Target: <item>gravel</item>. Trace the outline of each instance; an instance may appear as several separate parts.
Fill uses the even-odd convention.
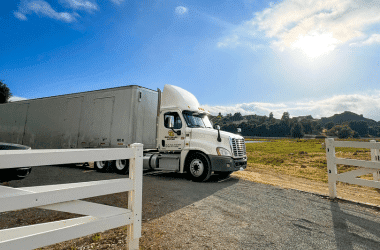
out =
[[[349,202],[333,201],[320,196],[293,190],[289,190],[239,179],[235,177],[220,179],[214,174],[207,183],[194,183],[181,174],[160,172],[152,172],[144,174],[143,185],[143,224],[140,245],[141,249],[380,249],[380,214],[378,209],[362,206]],[[121,178],[115,174],[103,174],[80,167],[53,166],[36,168],[29,177],[21,181],[10,181],[9,185],[15,187],[84,181],[115,178]],[[48,247],[45,249],[71,249],[72,245],[79,249],[126,249],[125,230],[120,228],[101,233],[101,240],[93,242],[90,237],[78,239]],[[43,215],[38,208],[31,211],[16,211],[0,214],[0,228],[29,224],[28,217],[33,216],[44,219],[64,218],[63,214],[50,211]],[[95,202],[123,207],[127,207],[127,197],[126,192],[109,196],[90,199]]]

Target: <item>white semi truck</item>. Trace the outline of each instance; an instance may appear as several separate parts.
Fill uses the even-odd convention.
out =
[[[26,145],[34,149],[102,148],[116,148],[125,147],[133,143],[142,143],[144,147],[144,158],[143,163],[144,169],[165,170],[176,171],[182,173],[186,172],[194,181],[206,181],[212,173],[228,176],[232,172],[246,168],[247,160],[244,138],[238,135],[214,129],[208,117],[209,112],[202,109],[193,94],[181,88],[170,85],[165,85],[163,92],[157,91],[134,85],[121,87],[20,101],[0,105],[0,142],[11,143]],[[94,167],[99,171],[114,171],[121,174],[126,174],[129,169],[128,160],[121,159],[114,161],[95,162]]]

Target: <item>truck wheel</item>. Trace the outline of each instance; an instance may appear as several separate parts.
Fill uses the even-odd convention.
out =
[[[94,167],[97,171],[102,172],[110,172],[111,169],[111,165],[109,161],[97,161],[95,162],[94,163]]]
[[[125,159],[121,160],[116,160],[112,162],[113,168],[114,171],[119,174],[125,175],[129,173],[129,161],[128,159]]]
[[[31,172],[31,168],[27,168],[29,169],[15,169],[15,179],[20,180],[26,178]]]
[[[205,181],[209,179],[211,175],[211,167],[207,159],[203,154],[199,153],[195,153],[191,155],[190,155],[186,161],[186,164],[187,172],[189,176],[192,180],[196,182],[200,182]]]

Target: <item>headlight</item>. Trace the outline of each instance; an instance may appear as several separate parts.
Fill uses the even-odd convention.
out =
[[[220,156],[231,156],[230,150],[229,152],[227,149],[221,147],[217,147],[219,148],[216,148],[217,154]]]

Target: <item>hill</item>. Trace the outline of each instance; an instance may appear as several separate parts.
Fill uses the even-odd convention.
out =
[[[341,124],[345,122],[356,121],[365,121],[367,122],[369,126],[374,126],[378,124],[375,120],[369,119],[362,116],[364,115],[359,115],[355,113],[348,111],[346,111],[340,114],[336,114],[330,117],[322,117],[320,120],[320,122],[322,126],[330,122],[334,122],[336,124]]]

